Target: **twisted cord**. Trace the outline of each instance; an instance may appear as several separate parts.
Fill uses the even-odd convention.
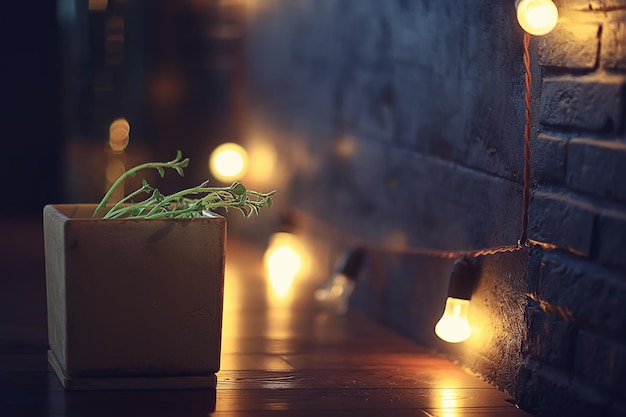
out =
[[[395,247],[397,248],[386,246],[368,246],[379,251],[396,252],[401,252],[427,256],[448,259],[452,259],[462,257],[468,257],[472,258],[500,253],[513,252],[520,250],[522,247],[518,244],[514,245],[510,245],[472,250],[459,250],[455,251],[441,250],[419,247]]]
[[[530,156],[531,116],[531,74],[529,49],[530,35],[525,31],[524,38],[524,54],[525,76],[525,120],[524,143],[524,174],[523,197],[522,229],[518,245],[528,245],[528,238],[527,234],[529,213],[530,191]]]

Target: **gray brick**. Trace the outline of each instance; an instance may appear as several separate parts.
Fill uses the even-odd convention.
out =
[[[532,305],[527,308],[528,328],[528,353],[536,358],[546,362],[552,366],[566,370],[570,362],[570,352],[575,339],[575,326],[565,320],[555,316],[547,314],[536,305]]]
[[[535,179],[541,182],[560,184],[564,182],[565,177],[566,159],[567,139],[551,136],[543,133],[538,135],[531,149],[531,166],[533,170],[533,175]]]
[[[626,77],[619,75],[601,75],[594,74],[585,76],[566,76],[544,79],[541,101],[540,116],[541,123],[545,125],[601,132],[613,133],[621,131],[624,121],[624,93],[626,82]]]
[[[596,66],[599,46],[599,25],[586,23],[579,24],[571,22],[566,25],[556,25],[554,31],[544,36],[539,37],[538,45],[539,49],[539,65],[546,66],[562,67],[572,69],[591,69]]]
[[[542,366],[540,361],[530,360],[521,367],[515,398],[516,397],[521,408],[530,412],[534,415],[539,417],[546,416],[560,416],[564,401],[565,392],[570,383],[565,372]]]
[[[555,253],[546,253],[542,270],[539,295],[541,301],[546,308],[561,316],[585,326],[598,328],[605,332],[621,336],[626,336],[626,302],[626,280],[618,273],[601,267],[587,261],[579,260],[572,256],[559,255]]]
[[[575,373],[590,383],[603,390],[607,390],[615,398],[626,398],[626,346],[587,331],[580,331],[576,347]]]
[[[626,144],[613,141],[604,141],[584,139],[572,139],[567,148],[567,169],[566,180],[568,185],[574,189],[612,199],[626,200]]]
[[[539,279],[541,272],[541,265],[543,258],[544,251],[540,246],[536,245],[537,246],[533,246],[530,252],[529,262],[527,272],[527,280],[528,291],[532,294],[538,293]]]
[[[626,267],[626,213],[612,210],[608,210],[600,214],[598,225],[598,257],[600,261],[623,268]]]
[[[561,247],[568,248],[576,252],[586,255],[591,254],[594,223],[596,212],[595,208],[585,203],[573,199],[566,195],[542,192],[536,192],[532,197],[530,206],[529,235],[531,239],[553,244]]]
[[[608,405],[608,399],[590,387],[582,384],[573,383],[566,373],[543,364],[537,361],[531,360],[522,367],[516,391],[520,407],[538,417],[551,417],[558,416],[579,417],[604,416]]]
[[[565,402],[562,407],[563,412],[561,415],[569,417],[574,417],[605,416],[609,405],[609,397],[588,384],[574,380],[573,384],[565,393]]]
[[[602,35],[601,64],[603,68],[614,70],[626,70],[626,23],[620,22],[614,22],[604,25]]]

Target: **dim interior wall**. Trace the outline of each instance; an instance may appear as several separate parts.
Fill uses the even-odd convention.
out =
[[[327,224],[331,231],[310,230],[321,239],[338,240],[343,236],[386,246],[421,246],[449,250],[462,250],[516,243],[520,233],[523,111],[523,73],[521,33],[508,7],[500,2],[483,2],[471,7],[466,2],[272,1],[260,3],[251,13],[248,37],[253,108],[268,137],[273,137],[287,164],[291,202],[299,209]],[[501,305],[503,313],[489,317],[489,324],[475,341],[478,349],[441,344],[432,330],[443,309],[451,260],[383,252],[374,254],[377,266],[368,269],[355,295],[355,305],[406,334],[457,359],[462,357],[477,371],[510,392],[514,376],[506,370],[496,352],[521,351],[522,332],[516,331],[512,341],[493,334],[509,335],[498,328],[511,316],[523,322],[523,277],[525,269],[524,253],[501,255],[506,264],[516,264],[516,282],[508,271],[497,271],[503,261],[484,258],[485,283],[517,290],[494,292],[484,285],[478,305]],[[522,361],[519,354],[514,359],[513,369]],[[363,290],[377,285],[376,292]],[[479,307],[473,313],[484,315]]]
[[[250,97],[249,144],[262,138],[277,150],[277,163],[272,167],[283,207],[294,208],[312,221],[304,224],[321,257],[332,257],[331,250],[358,241],[371,247],[352,301],[353,306],[454,360],[513,396],[523,407],[538,415],[569,415],[577,407],[594,415],[620,415],[624,368],[623,300],[625,247],[623,166],[624,138],[624,1],[590,2],[560,1],[563,28],[546,38],[532,38],[533,84],[533,191],[530,232],[532,238],[552,245],[481,257],[482,268],[470,311],[474,335],[459,346],[440,341],[432,330],[442,312],[452,260],[412,253],[412,248],[423,247],[454,251],[515,244],[521,232],[524,108],[523,34],[515,19],[514,2],[486,1],[267,0],[249,4],[247,37]],[[600,324],[608,316],[610,325]]]

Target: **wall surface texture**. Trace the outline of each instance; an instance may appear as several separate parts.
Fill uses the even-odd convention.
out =
[[[276,161],[266,168],[274,174],[278,207],[294,209],[317,249],[317,259],[330,259],[343,247],[358,242],[370,249],[352,301],[354,307],[450,358],[515,397],[521,406],[538,415],[624,415],[626,380],[626,190],[626,143],[624,131],[626,68],[626,1],[559,1],[562,18],[554,34],[531,40],[532,82],[533,195],[530,214],[530,238],[549,244],[477,257],[482,268],[469,311],[474,333],[468,341],[452,345],[439,340],[432,330],[442,312],[453,258],[429,250],[457,252],[517,244],[521,232],[524,123],[523,33],[515,19],[514,0],[264,0],[249,3],[247,14],[247,57],[249,65],[249,116],[246,140],[250,146],[263,140],[277,150]]]
[[[543,415],[579,415],[626,416],[626,271],[626,142],[625,127],[626,73],[626,1],[595,1],[563,0],[558,2],[561,18],[554,32],[537,40],[538,60],[543,76],[539,90],[540,98],[535,110],[538,115],[540,132],[534,139],[533,166],[537,185],[531,205],[531,238],[556,245],[560,250],[547,251],[536,248],[532,253],[528,277],[530,299],[525,314],[528,338],[524,345],[525,361],[516,393],[522,406],[531,410],[540,410]]]

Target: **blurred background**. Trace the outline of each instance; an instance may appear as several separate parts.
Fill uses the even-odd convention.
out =
[[[182,186],[192,186],[210,177],[208,162],[211,151],[221,143],[239,140],[241,136],[238,103],[242,80],[242,35],[240,10],[224,2],[208,1],[146,1],[138,0],[86,1],[66,0],[10,3],[3,6],[2,41],[3,96],[6,100],[2,117],[4,153],[1,173],[4,180],[1,213],[40,214],[43,205],[51,203],[99,202],[106,187],[124,169],[142,162],[173,159],[178,149],[193,160],[183,181],[171,174],[156,185],[166,191]],[[127,120],[130,134],[116,140],[110,126],[117,119]]]
[[[4,149],[0,170],[3,186],[1,196],[1,211],[3,215],[9,213],[40,213],[43,203],[61,197],[62,183],[61,174],[64,137],[62,130],[61,88],[59,83],[60,71],[59,45],[55,2],[41,1],[31,2],[9,2],[3,6],[1,31],[2,54],[0,71],[3,80],[2,95],[5,101],[0,118],[3,128],[2,144]]]

